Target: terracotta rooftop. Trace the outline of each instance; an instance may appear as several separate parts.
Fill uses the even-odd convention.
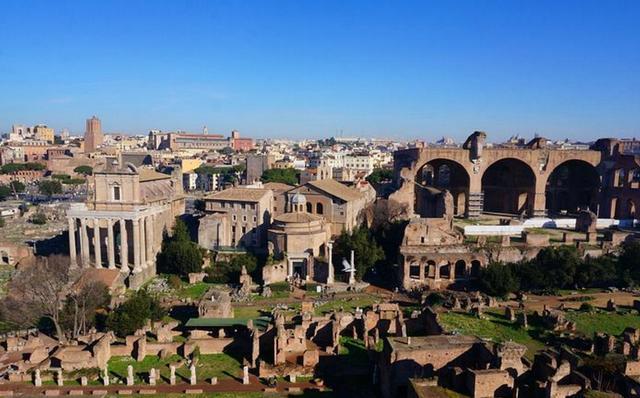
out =
[[[307,213],[302,213],[296,212],[294,213],[285,213],[275,217],[275,222],[292,223],[306,223],[316,221],[320,221],[324,217],[316,215]]]
[[[262,185],[266,189],[270,189],[274,191],[287,191],[295,187],[284,183],[274,182],[269,182]]]
[[[363,196],[363,194],[353,189],[346,186],[335,180],[331,179],[326,179],[322,180],[311,181],[307,183],[307,184],[326,193],[336,197],[345,201],[351,201],[361,199]]]
[[[171,176],[149,169],[139,169],[140,181],[141,182],[145,182],[171,178]]]
[[[230,201],[253,202],[257,202],[270,192],[270,189],[256,188],[230,188],[210,195],[206,197],[206,200],[221,200]]]

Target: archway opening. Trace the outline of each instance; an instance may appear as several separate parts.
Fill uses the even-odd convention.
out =
[[[448,264],[441,265],[440,268],[440,274],[439,272],[440,278],[449,279],[450,279],[451,275],[450,276],[451,270],[450,264],[446,263]]]
[[[435,159],[426,163],[418,172],[416,179],[417,186],[415,188],[415,212],[422,217],[439,217],[442,210],[438,207],[438,202],[443,191],[448,190],[451,194],[454,200],[454,215],[459,216],[465,216],[467,209],[470,179],[469,175],[462,165],[454,161],[446,159]]]
[[[532,170],[527,164],[520,160],[511,158],[502,159],[490,165],[482,176],[483,208],[485,212],[502,214],[519,215],[523,214],[528,215],[532,214],[535,189],[535,176]]]
[[[470,271],[471,277],[478,277],[480,274],[481,269],[481,265],[480,261],[476,260],[472,260],[471,263],[471,273]]]
[[[464,260],[458,260],[455,264],[455,272],[454,270],[455,279],[462,279],[466,277],[466,264]]]
[[[597,213],[598,198],[598,194],[600,183],[600,177],[595,167],[585,161],[579,160],[569,160],[557,166],[549,176],[546,186],[546,208],[549,215],[574,215],[579,210],[584,210],[588,209]]]

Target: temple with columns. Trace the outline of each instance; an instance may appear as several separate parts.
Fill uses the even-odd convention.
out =
[[[70,260],[72,268],[92,269],[98,272],[119,272],[119,280],[127,287],[136,289],[156,274],[156,256],[160,249],[164,233],[170,233],[176,217],[184,213],[185,205],[181,181],[177,176],[160,173],[152,169],[138,168],[129,163],[123,164],[120,158],[107,158],[105,163],[96,166],[92,178],[93,191],[86,203],[72,204],[68,211]]]

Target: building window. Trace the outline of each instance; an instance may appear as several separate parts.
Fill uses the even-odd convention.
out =
[[[242,235],[246,234],[246,226],[242,226],[241,230],[242,234]]]
[[[119,201],[121,200],[121,196],[120,187],[118,186],[114,186],[113,189],[113,200],[115,201]]]
[[[247,220],[247,216],[245,215],[243,215],[243,222],[246,222]]]
[[[307,203],[306,205],[306,209],[307,213],[312,213],[312,205],[311,203]]]
[[[317,203],[316,206],[316,213],[322,215],[323,213],[323,207],[322,203]]]
[[[257,219],[257,217],[255,216],[253,216],[253,222],[256,223]]]
[[[409,277],[412,279],[420,279],[420,268],[419,264],[413,263],[409,265]]]
[[[232,215],[232,219],[234,222],[237,221],[237,215],[233,214],[235,215]]]

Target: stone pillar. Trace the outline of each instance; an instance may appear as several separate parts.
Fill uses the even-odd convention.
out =
[[[57,386],[58,386],[62,387],[64,384],[63,378],[63,374],[61,369],[58,369],[56,374],[56,378]]]
[[[536,191],[534,196],[533,205],[533,217],[547,217],[546,204],[546,196],[545,187],[540,188],[536,187]],[[539,189],[543,189],[540,193]]]
[[[128,365],[127,368],[126,386],[131,386],[134,384],[134,380],[133,369],[132,365]]]
[[[155,368],[151,368],[150,370],[149,377],[149,385],[154,386],[156,385],[156,372]]]
[[[110,379],[108,369],[106,366],[103,371],[103,385],[105,386],[109,386],[110,382]]]
[[[40,369],[36,369],[34,375],[34,385],[37,387],[41,387],[42,385],[42,381],[40,371]]]
[[[96,268],[102,268],[101,245],[99,219],[93,219],[94,227],[94,237],[93,241],[94,245],[95,260],[95,264]]]
[[[115,262],[115,241],[113,228],[114,220],[108,218],[108,240],[107,244],[108,256],[108,265],[109,269],[116,269]]]
[[[133,235],[132,239],[134,248],[134,272],[139,272],[141,264],[141,253],[140,246],[141,248],[141,243],[139,239],[140,235],[140,225],[138,219],[132,220],[133,231]]]
[[[354,250],[351,250],[351,271],[349,277],[349,285],[354,285],[355,283],[355,265]]]
[[[119,219],[120,229],[120,256],[121,268],[126,271],[128,267],[128,238],[126,226],[126,219]]]
[[[154,237],[153,239],[154,231],[154,227],[152,221],[152,217],[150,216],[145,217],[146,245],[146,259],[148,266],[155,262],[153,256],[154,250]]]
[[[87,267],[89,264],[89,243],[87,229],[86,219],[82,217],[81,222],[81,251],[82,263],[83,267]]]
[[[146,266],[146,247],[145,230],[145,226],[144,217],[138,218],[139,228],[139,235],[137,235],[139,240],[140,263],[140,267],[143,268]]]
[[[175,385],[176,381],[176,373],[175,375],[176,368],[174,365],[170,365],[170,374],[169,381],[170,385]]]
[[[334,284],[335,280],[334,273],[334,269],[332,257],[333,251],[333,242],[329,242],[327,243],[328,253],[328,271],[327,284]]]
[[[77,267],[78,263],[77,262],[77,255],[75,235],[76,231],[76,225],[75,218],[68,218],[69,232],[69,244],[70,262],[70,266],[73,268]]]
[[[249,375],[248,366],[244,366],[243,369],[243,383],[244,385],[248,385],[249,383]]]
[[[195,385],[197,382],[196,372],[196,368],[194,364],[193,363],[190,367],[190,383],[191,385]]]

